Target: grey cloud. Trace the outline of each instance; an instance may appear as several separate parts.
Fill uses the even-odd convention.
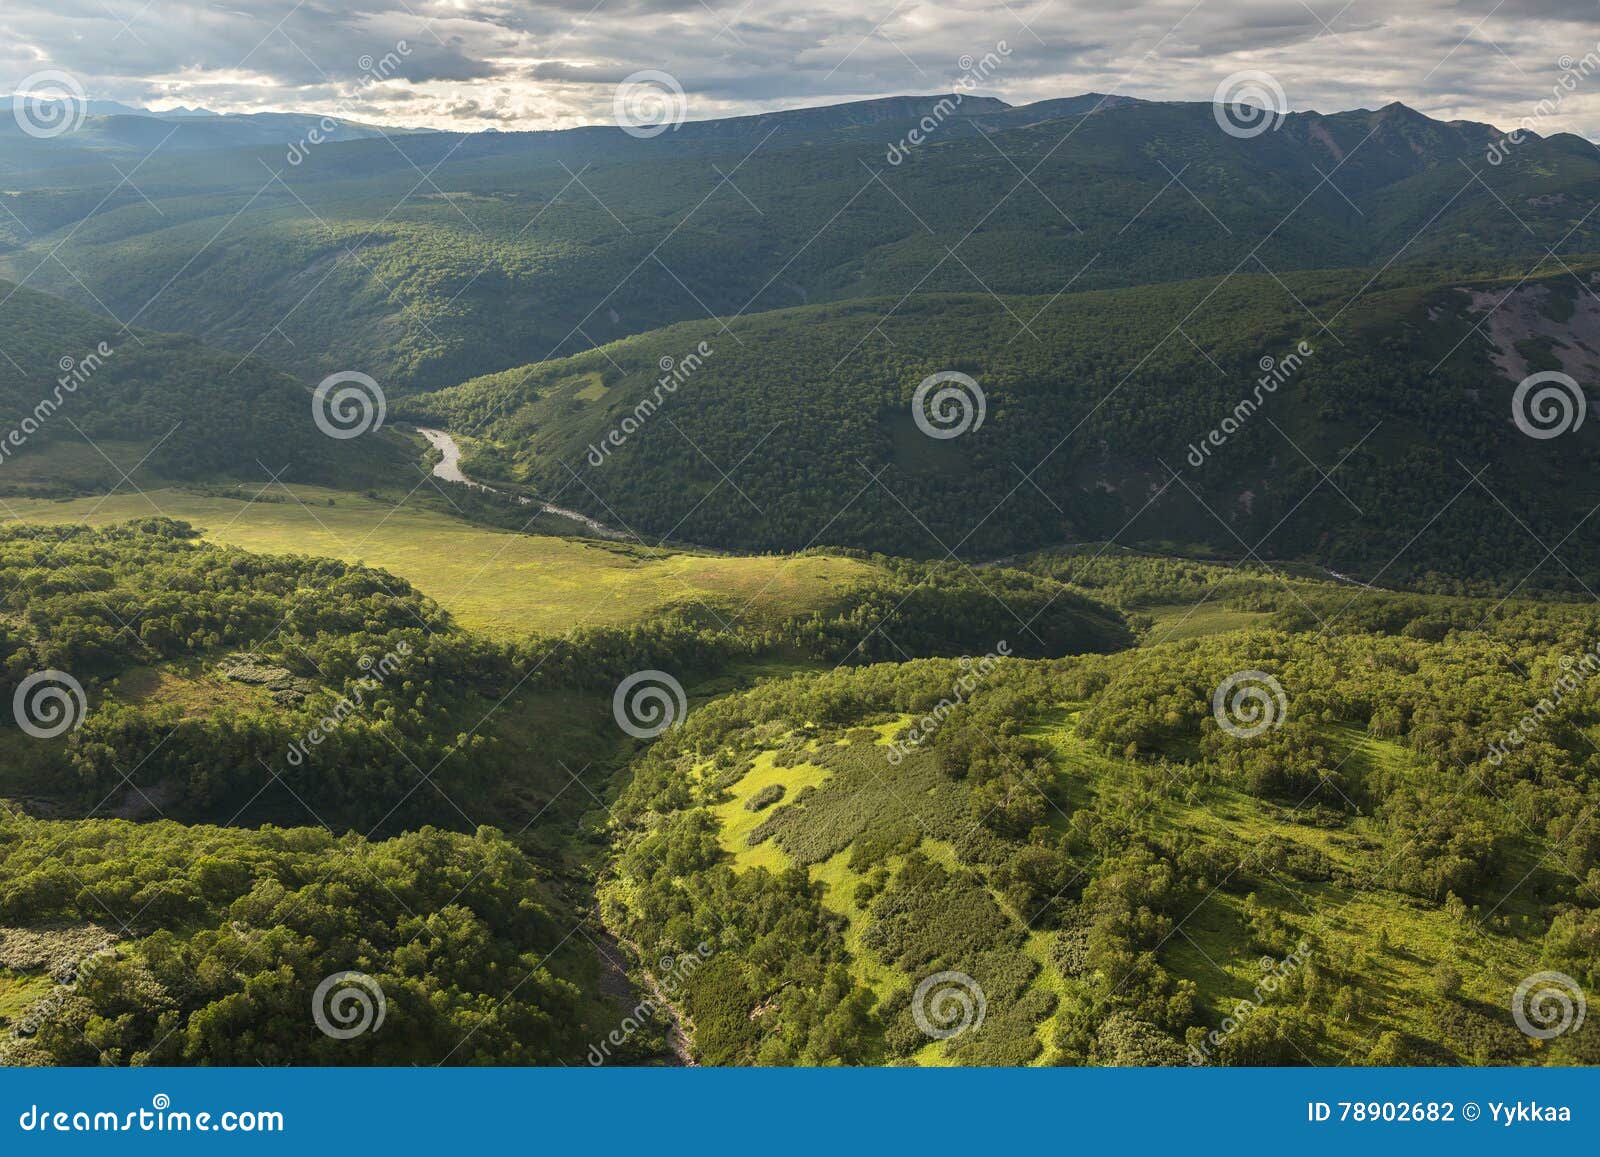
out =
[[[981,90],[1017,102],[1108,88],[1155,99],[1208,99],[1220,79],[1237,70],[1262,69],[1279,78],[1292,108],[1337,109],[1401,99],[1435,115],[1513,123],[1549,92],[1562,56],[1582,57],[1600,38],[1600,4],[1590,0],[1366,0],[1206,0],[899,0],[495,0],[305,0],[161,0],[140,11],[144,0],[4,0],[0,15],[0,91],[42,67],[70,70],[100,99],[208,105],[217,109],[300,108],[318,112],[355,96],[369,118],[470,128],[475,123],[534,128],[609,119],[612,85],[639,68],[660,68],[678,77],[696,118],[889,94],[948,90],[960,74],[959,60],[1007,41],[1012,52]],[[1586,131],[1600,123],[1600,85],[1572,95],[1550,128]],[[382,58],[403,40],[410,49],[382,84],[364,84],[363,58]]]

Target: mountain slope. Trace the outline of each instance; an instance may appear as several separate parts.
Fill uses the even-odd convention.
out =
[[[976,560],[1069,540],[1165,543],[1237,557],[1252,549],[1397,581],[1437,572],[1515,581],[1548,560],[1537,540],[1564,541],[1562,556],[1581,575],[1600,565],[1600,535],[1578,517],[1595,502],[1596,435],[1588,424],[1555,441],[1526,437],[1513,421],[1513,391],[1529,371],[1564,366],[1581,381],[1596,381],[1597,301],[1568,273],[1516,286],[1353,271],[1277,278],[1263,275],[1050,298],[921,297],[779,311],[736,321],[727,335],[708,324],[678,326],[580,355],[488,377],[406,403],[468,437],[467,471],[533,490],[650,535],[753,549],[796,549],[816,542]],[[972,408],[929,426],[947,434],[961,415],[972,428],[956,437],[930,438],[918,426],[912,403],[920,382],[944,370],[969,374],[984,397],[981,426]],[[1515,288],[1515,299],[1486,326],[1488,305]],[[1566,577],[1553,563],[1533,579],[1559,585]],[[1315,318],[1337,318],[1325,334]]]
[[[225,476],[266,481],[281,469],[286,480],[357,483],[373,479],[393,480],[413,455],[404,441],[386,430],[346,441],[328,437],[317,426],[310,390],[261,362],[211,349],[193,337],[124,329],[101,316],[32,290],[0,282],[0,486],[11,493],[113,487],[141,461],[148,471],[173,480]]]
[[[1600,1056],[1600,1031],[1592,1024],[1547,1043],[1517,1031],[1506,995],[1538,968],[1595,980],[1596,870],[1591,696],[1569,701],[1511,758],[1490,760],[1488,743],[1529,711],[1563,670],[1554,658],[1589,647],[1593,611],[1494,602],[1359,595],[1347,633],[1330,639],[1315,628],[1237,632],[1115,656],[1054,662],[904,663],[777,682],[705,707],[640,759],[614,811],[617,850],[601,897],[609,923],[653,958],[675,958],[705,937],[720,950],[681,990],[699,1060],[712,1064],[1483,1065],[1593,1064]],[[1241,670],[1278,694],[1252,733],[1211,706],[1214,688]],[[1227,602],[1275,610],[1279,627],[1300,617],[1297,599],[1350,607],[1349,589],[1298,583],[1291,592],[1263,575],[1252,597]]]
[[[938,101],[901,99],[689,125],[646,141],[606,127],[537,134],[435,135],[319,146],[297,167],[276,151],[192,159],[155,154],[140,170],[136,192],[111,171],[54,181],[48,173],[5,197],[13,273],[25,273],[56,243],[71,277],[51,261],[39,274],[47,288],[88,300],[75,278],[118,315],[261,353],[310,377],[352,367],[407,387],[430,389],[695,317],[735,315],[812,302],[931,292],[1060,293],[1203,275],[1436,261],[1480,272],[1600,248],[1600,227],[1580,209],[1600,194],[1600,153],[1577,138],[1527,139],[1495,167],[1485,159],[1499,134],[1489,126],[1438,123],[1403,107],[1287,116],[1276,130],[1241,140],[1219,129],[1212,105],[1105,102],[1001,108],[965,101],[892,162]]]
[[[89,101],[79,123],[69,131],[40,139],[23,128],[23,120],[50,127],[73,123],[75,111],[59,103],[47,109],[13,113],[13,97],[0,97],[0,161],[11,174],[35,176],[65,163],[132,164],[158,147],[165,154],[176,154],[271,147],[280,151],[298,142],[304,150],[312,140],[321,143],[403,137],[422,130],[377,127],[341,118],[297,113],[213,114],[200,109],[157,112],[118,105],[114,102]]]

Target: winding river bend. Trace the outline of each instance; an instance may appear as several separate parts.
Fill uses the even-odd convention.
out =
[[[417,431],[443,456],[433,469],[433,475],[442,480],[460,484],[489,493],[501,493],[496,489],[468,478],[460,468],[461,450],[455,439],[447,432],[433,428],[418,427]],[[610,527],[580,512],[518,495],[518,502],[524,505],[538,505],[542,512],[571,520],[580,524],[591,534],[603,538],[622,541],[635,541],[633,535]]]

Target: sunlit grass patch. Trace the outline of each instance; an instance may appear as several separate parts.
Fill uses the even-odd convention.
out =
[[[160,515],[190,522],[209,540],[264,553],[313,555],[366,563],[406,579],[450,611],[464,627],[501,637],[561,634],[578,627],[618,626],[645,621],[671,607],[709,607],[757,624],[838,605],[853,584],[877,572],[867,563],[836,557],[727,556],[608,546],[578,539],[521,534],[482,526],[432,510],[400,506],[350,492],[294,485],[288,498],[276,487],[256,503],[172,489],[70,500],[10,499],[0,513],[30,523],[101,525]]]
[[[733,798],[712,808],[720,824],[719,841],[741,869],[759,866],[778,871],[791,865],[791,859],[769,839],[751,847],[748,836],[771,815],[772,807],[752,811],[746,806],[757,793],[774,785],[785,788],[784,803],[791,801],[807,786],[819,786],[829,777],[829,770],[807,762],[781,768],[775,764],[777,751],[764,751],[755,757],[754,766],[731,790]]]

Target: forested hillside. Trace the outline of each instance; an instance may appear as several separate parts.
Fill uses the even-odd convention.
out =
[[[1429,119],[1404,106],[1284,115],[1256,134],[1227,131],[1228,107],[1091,94],[1018,106],[973,95],[884,98],[662,128],[378,135],[346,118],[302,148],[305,117],[90,116],[81,133],[0,135],[0,617],[0,961],[0,1064],[1600,1065],[1600,1018],[1581,1016],[1600,971],[1600,423],[1587,416],[1600,368],[1600,154],[1588,140]],[[359,383],[354,431],[325,391]]]
[[[1600,565],[1600,538],[1577,515],[1595,503],[1596,432],[1585,426],[1556,441],[1527,438],[1515,419],[1513,394],[1529,370],[1563,366],[1583,378],[1593,372],[1594,300],[1584,280],[1564,272],[1533,279],[1439,279],[1438,273],[1358,271],[1274,278],[1265,274],[1051,298],[921,297],[779,311],[738,320],[725,335],[708,324],[678,326],[589,353],[487,377],[406,405],[469,436],[468,471],[561,498],[602,518],[611,512],[641,533],[749,549],[791,549],[819,540],[934,557],[989,558],[1056,543],[1109,538],[1237,557],[1314,558],[1342,571],[1416,582],[1435,576],[1513,584],[1535,569],[1556,539],[1581,573]],[[938,440],[920,430],[913,399],[928,375],[955,370],[973,379]],[[700,350],[692,370],[663,392],[661,366]],[[1487,303],[1511,298],[1519,322],[1487,327]],[[1553,565],[1533,581],[1582,588]]]
[[[556,636],[501,643],[460,629],[435,602],[392,574],[326,559],[264,556],[202,543],[185,524],[154,519],[113,528],[13,527],[0,530],[0,692],[19,712],[5,731],[4,793],[38,800],[53,814],[83,814],[105,806],[114,814],[214,821],[316,822],[395,832],[432,818],[453,827],[491,813],[501,822],[540,814],[564,759],[614,760],[620,737],[603,727],[606,697],[621,679],[640,668],[665,668],[688,680],[762,658],[835,663],[963,653],[998,634],[1013,633],[1017,654],[1042,656],[1114,650],[1132,641],[1119,613],[1046,577],[1003,571],[978,581],[955,568],[883,561],[827,609],[736,624],[695,604],[629,628],[591,628]],[[35,698],[43,714],[52,694],[76,684],[59,732],[42,742],[24,727]],[[465,811],[457,801],[492,801],[492,811]],[[530,752],[528,739],[543,729],[551,742]],[[592,701],[576,711],[570,697],[587,693]]]
[[[309,378],[355,368],[400,387],[431,389],[689,319],[728,317],[811,302],[945,292],[1043,295],[1201,276],[1361,265],[1443,263],[1477,273],[1600,248],[1596,223],[1581,210],[1600,188],[1600,154],[1578,137],[1527,138],[1495,167],[1485,157],[1501,134],[1487,125],[1440,124],[1397,104],[1375,111],[1290,115],[1277,131],[1242,141],[1219,130],[1211,105],[1072,100],[1005,111],[974,101],[896,165],[888,156],[937,102],[933,97],[721,121],[642,141],[611,127],[531,134],[430,135],[321,145],[296,166],[280,150],[209,152],[203,165],[158,153],[140,170],[138,195],[111,168],[63,151],[61,173],[39,172],[3,196],[1,272],[94,305],[140,325],[189,331],[223,347],[254,351]],[[56,245],[65,268],[42,260]]]
[[[1103,658],[906,663],[793,679],[708,705],[638,761],[616,811],[618,852],[604,898],[612,918],[654,958],[706,940],[729,946],[690,979],[683,997],[702,1059],[712,1063],[1124,1064],[1563,1064],[1600,1062],[1594,1024],[1549,1043],[1520,1033],[1505,1012],[1505,994],[1536,969],[1559,970],[1587,988],[1600,980],[1600,878],[1592,608],[1370,594],[1311,584],[1293,590],[1243,574],[1210,594],[1232,608],[1274,608],[1265,628],[1174,643],[1159,625],[1141,650]],[[1134,560],[1115,569],[1160,602],[1193,590],[1194,569]],[[1345,607],[1336,636],[1321,633],[1298,603],[1319,590],[1325,615]],[[1242,673],[1256,699],[1213,704],[1214,690]],[[1521,723],[1542,699],[1536,732]],[[1528,737],[1500,755],[1515,728]]]
[[[461,836],[428,828],[382,842],[312,828],[247,830],[105,820],[58,824],[0,814],[0,985],[0,1008],[13,1009],[12,1033],[0,1041],[0,1064],[118,1065],[404,1064],[553,1064],[581,1057],[583,1042],[610,1013],[596,992],[593,954],[560,949],[574,914],[547,891],[547,883],[513,844],[492,828]],[[358,970],[367,979],[318,990],[324,978]],[[320,1022],[345,1036],[320,1031],[306,1004],[316,989]]]
[[[615,728],[611,692],[633,670],[665,667],[697,690],[751,672],[913,655],[959,654],[998,631],[1016,630],[1018,654],[1048,655],[1116,649],[1133,641],[1117,612],[1044,576],[996,571],[983,584],[953,569],[876,558],[840,606],[735,630],[712,614],[659,616],[647,625],[504,645],[460,630],[431,600],[394,575],[324,559],[269,557],[200,543],[186,525],[155,519],[111,528],[13,527],[0,531],[0,694],[15,708],[0,736],[0,793],[10,801],[0,825],[0,1015],[13,1031],[0,1056],[9,1063],[411,1063],[577,1063],[607,1008],[593,951],[565,943],[584,916],[584,862],[603,846],[604,802],[614,771],[641,746]],[[301,1014],[308,985],[340,968],[359,969],[381,985],[394,1026],[357,1053],[339,1052]],[[659,1031],[635,1045],[648,1058]]]
[[[0,282],[0,443],[0,494],[102,492],[123,484],[122,472],[187,480],[238,477],[265,483],[275,475],[290,480],[356,484],[394,480],[412,455],[408,445],[385,431],[355,441],[327,437],[317,425],[311,390],[260,360],[210,348],[191,336],[125,329],[112,320],[25,287]]]

